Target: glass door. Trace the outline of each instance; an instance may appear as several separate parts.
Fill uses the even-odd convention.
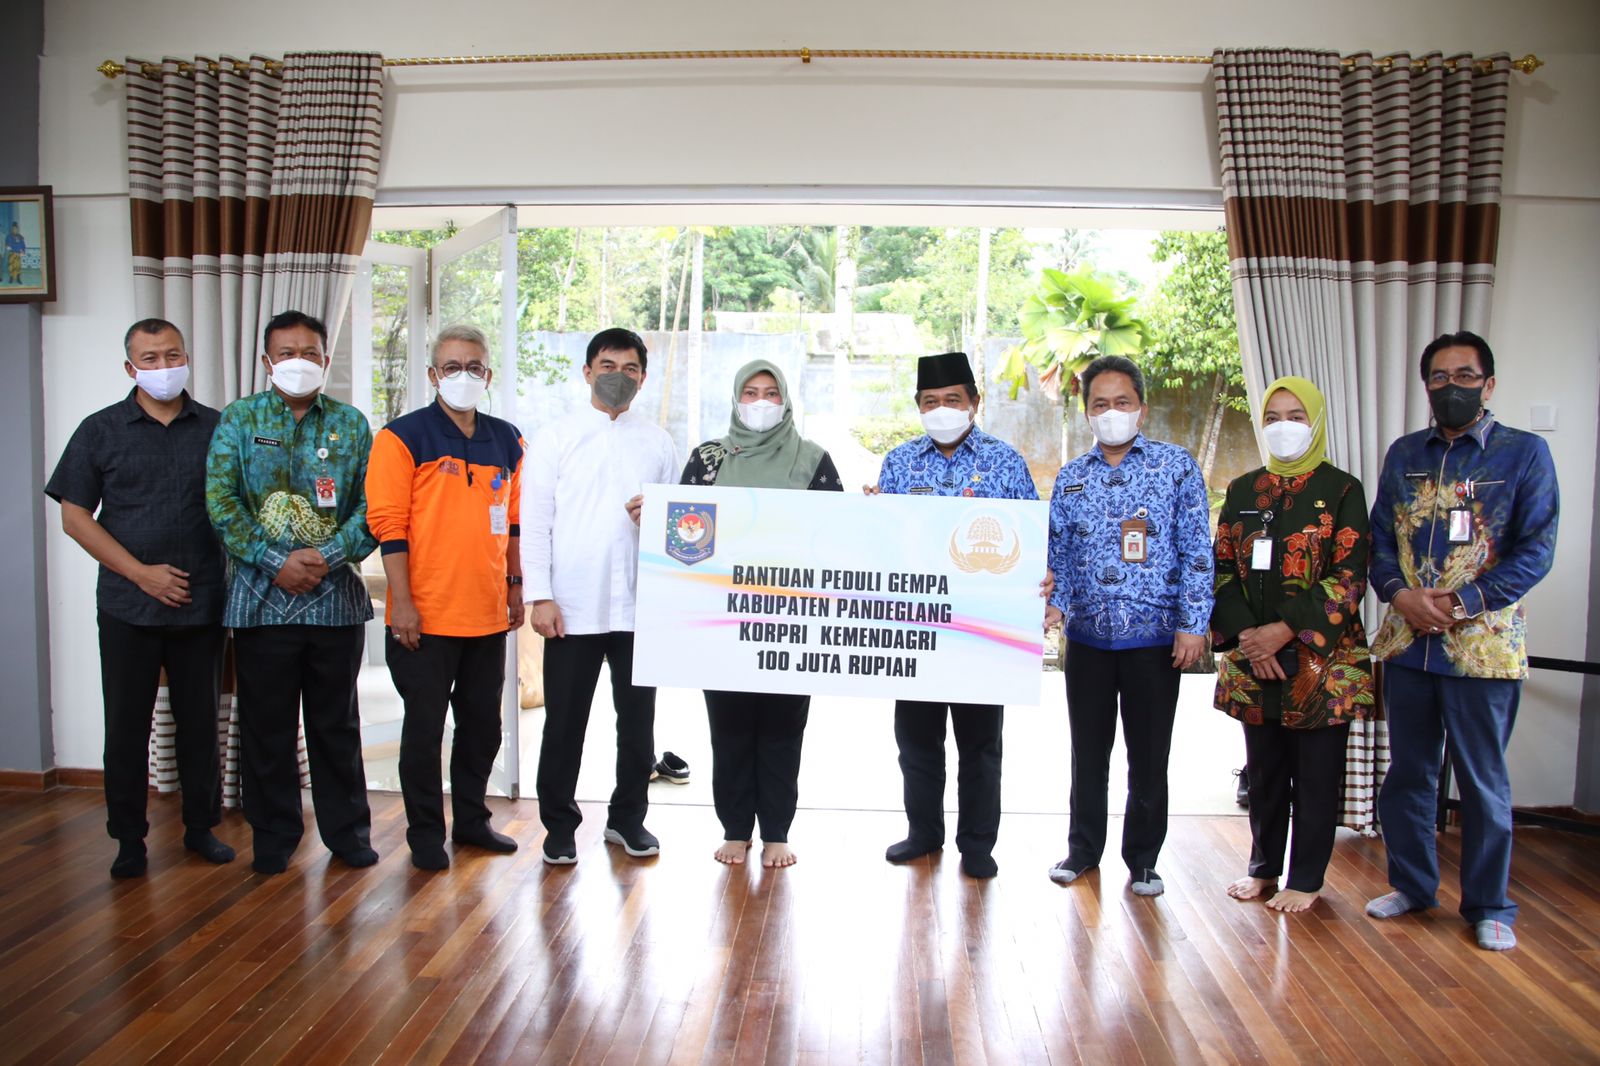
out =
[[[506,207],[430,249],[429,316],[434,333],[449,325],[471,324],[482,330],[490,342],[489,362],[494,371],[494,384],[488,398],[488,411],[514,420],[518,378],[518,313],[517,224],[515,207]],[[490,776],[491,791],[514,798],[519,797],[520,763],[519,697],[517,638],[507,641],[502,713],[502,744]]]

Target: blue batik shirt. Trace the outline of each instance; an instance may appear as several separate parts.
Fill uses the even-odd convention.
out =
[[[1387,452],[1373,506],[1369,585],[1386,604],[1406,588],[1441,588],[1455,592],[1468,616],[1439,634],[1416,633],[1397,610],[1390,609],[1370,645],[1374,659],[1429,672],[1453,676],[1515,680],[1527,677],[1526,626],[1522,599],[1553,566],[1559,514],[1559,495],[1555,467],[1546,441],[1534,434],[1498,424],[1487,411],[1473,427],[1450,442],[1436,427],[1402,436]],[[1451,510],[1466,511],[1464,539],[1451,540]]]
[[[1050,602],[1063,612],[1065,633],[1070,640],[1107,651],[1171,645],[1177,633],[1206,634],[1213,605],[1213,561],[1207,492],[1198,465],[1186,449],[1138,435],[1118,466],[1107,463],[1098,444],[1061,468],[1052,493],[1049,562],[1056,583]],[[1125,562],[1122,557],[1122,522],[1135,519],[1146,522],[1146,562]]]
[[[947,458],[927,434],[896,447],[884,459],[878,482],[879,491],[888,494],[956,496],[1026,500],[1038,500],[1038,492],[1025,461],[1013,447],[974,426]]]

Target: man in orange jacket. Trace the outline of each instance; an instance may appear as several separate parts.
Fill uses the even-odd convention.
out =
[[[500,746],[506,634],[520,628],[524,618],[518,526],[523,439],[514,424],[476,411],[492,379],[486,336],[473,326],[445,327],[434,342],[428,376],[439,393],[434,404],[396,419],[376,435],[367,471],[368,524],[379,545],[388,582],[386,660],[404,706],[399,768],[413,866],[426,870],[447,869],[440,751],[446,710],[453,708],[455,730],[450,762],[453,841],[505,854],[517,850],[513,839],[492,829],[485,798],[490,770]]]

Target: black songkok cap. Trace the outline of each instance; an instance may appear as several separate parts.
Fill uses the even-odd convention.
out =
[[[975,380],[966,352],[949,352],[919,358],[918,365],[916,391],[938,389],[962,385],[975,386]]]

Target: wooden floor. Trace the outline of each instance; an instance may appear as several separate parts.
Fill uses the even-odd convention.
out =
[[[358,872],[331,861],[311,831],[287,875],[262,879],[249,871],[246,826],[233,814],[218,833],[243,851],[235,864],[214,868],[181,851],[177,800],[152,798],[151,874],[136,882],[112,883],[100,796],[93,791],[0,792],[0,1061],[35,1063],[583,1062],[587,1063],[1506,1062],[1600,1061],[1600,845],[1539,828],[1519,831],[1513,893],[1522,905],[1518,950],[1501,956],[1477,951],[1453,909],[1457,835],[1445,836],[1447,907],[1426,916],[1379,924],[1362,916],[1362,902],[1383,889],[1381,844],[1341,839],[1324,901],[1312,914],[1288,917],[1226,898],[1221,886],[1241,872],[1249,835],[1243,818],[1174,818],[1161,869],[1169,890],[1156,901],[1132,897],[1117,865],[1067,889],[1050,884],[1044,872],[1064,849],[1064,817],[1006,816],[996,881],[976,883],[961,876],[954,851],[902,868],[880,858],[904,821],[882,813],[801,811],[792,837],[803,861],[785,872],[722,868],[711,860],[716,821],[704,808],[658,807],[649,823],[667,849],[658,860],[634,861],[598,841],[603,811],[588,808],[577,867],[549,868],[540,863],[535,803],[503,803],[496,820],[524,844],[516,856],[458,855],[450,872],[426,876],[409,866],[398,796],[373,795],[379,866]]]

